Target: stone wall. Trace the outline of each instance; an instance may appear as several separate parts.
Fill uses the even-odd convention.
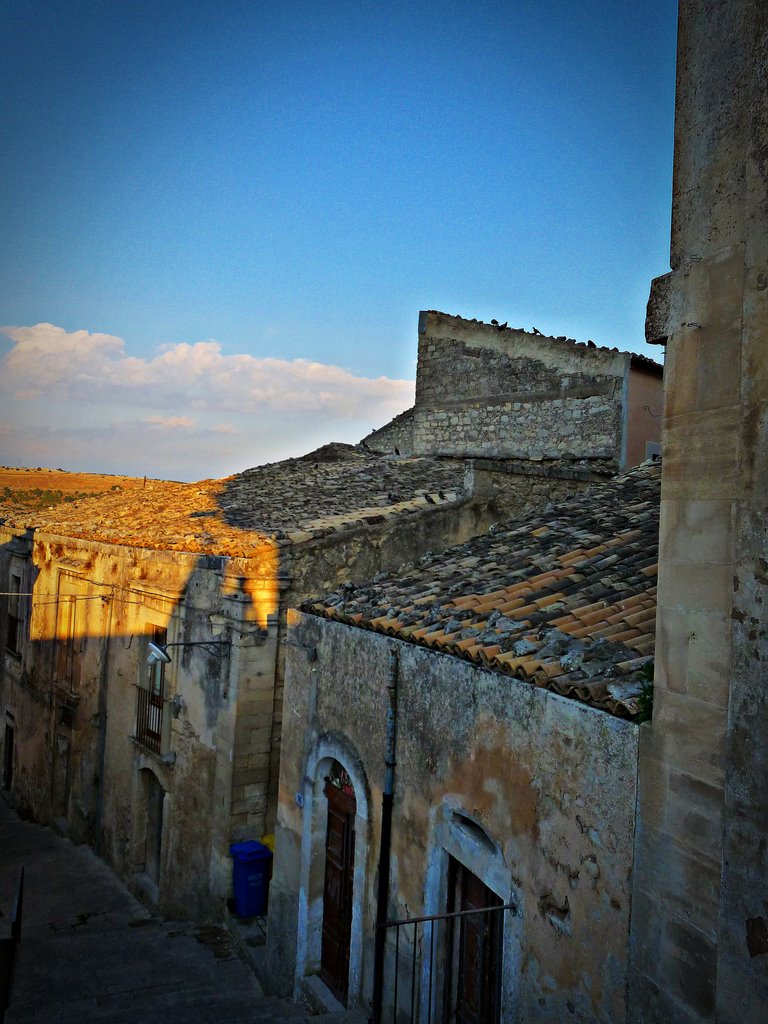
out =
[[[385,753],[390,650],[398,652],[398,709],[389,918],[444,912],[448,855],[462,862],[517,911],[505,915],[502,1020],[620,1022],[624,1020],[637,761],[637,727],[506,677],[481,670],[453,658],[313,616],[291,613],[287,660],[286,712],[275,867],[270,899],[267,975],[282,992],[292,990],[296,965],[300,976],[313,970],[320,942],[324,853],[322,777],[331,756],[341,761],[353,780],[357,802],[354,902],[361,919],[353,924],[350,966],[351,1001],[365,1003],[371,991],[371,957]],[[385,998],[393,998],[390,974]]]
[[[499,330],[496,326],[432,311],[421,315],[417,373],[416,405],[440,405],[445,399],[477,401],[509,394],[532,394],[573,389],[593,390],[596,383],[623,377],[629,360],[627,354],[534,334],[510,328]]]
[[[624,353],[508,329],[434,312],[421,313],[415,407],[407,413],[364,439],[373,450],[411,452],[419,454],[513,458],[572,458],[593,457],[613,460],[615,468],[621,464],[624,441],[626,394],[631,356]]]
[[[268,800],[265,827],[269,833],[273,830],[276,817],[283,714],[284,644],[287,610],[333,589],[341,582],[366,580],[380,572],[395,570],[406,563],[415,561],[430,550],[438,551],[460,543],[485,530],[500,517],[501,504],[490,494],[480,496],[433,507],[426,505],[418,511],[375,522],[361,521],[359,526],[291,545],[281,552],[281,593],[276,661],[273,675],[274,695]]]
[[[477,501],[486,501],[496,513],[497,521],[521,518],[535,512],[542,512],[548,504],[576,498],[579,493],[610,475],[613,468],[612,460],[587,460],[581,465],[556,460],[546,461],[473,459],[467,474]]]
[[[622,388],[618,383],[597,394],[576,396],[553,393],[528,400],[520,394],[520,400],[472,404],[446,403],[439,409],[417,409],[413,429],[415,452],[437,455],[463,454],[473,456],[523,458],[527,456],[556,458],[569,456],[575,459],[589,455],[600,458],[613,458],[617,469],[619,462],[617,439],[621,437],[621,407],[618,399]]]
[[[765,610],[768,605],[768,304],[768,10],[763,0],[680,0],[671,274],[653,283],[646,326],[648,339],[668,341],[655,695],[652,725],[642,726],[636,884],[633,899],[631,1001],[634,1022],[762,1024],[768,1005],[768,800],[765,783],[768,772],[768,635]]]

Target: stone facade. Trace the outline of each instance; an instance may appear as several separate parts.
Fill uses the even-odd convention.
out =
[[[0,531],[0,574],[6,580],[17,565],[23,568],[24,587],[31,587],[35,599],[21,597],[23,611],[17,651],[3,645],[2,708],[6,725],[14,731],[12,775],[5,780],[20,813],[53,823],[76,842],[90,842],[131,885],[167,912],[204,918],[218,914],[230,888],[229,843],[237,838],[239,818],[258,834],[264,833],[271,736],[276,615],[263,615],[265,588],[274,588],[274,554],[265,548],[263,558],[237,559],[121,547],[39,533],[32,535]],[[147,664],[148,641],[159,638],[170,643],[171,663],[153,671]]]
[[[432,651],[310,615],[291,613],[285,710],[292,723],[284,741],[275,869],[270,898],[268,977],[282,992],[300,991],[305,977],[319,970],[326,832],[323,781],[333,758],[347,770],[356,795],[354,893],[349,975],[349,1004],[366,1005],[371,993],[374,920],[386,749],[388,686],[397,688],[397,728],[389,920],[443,912],[450,863],[464,864],[513,911],[504,911],[502,1020],[624,1022],[637,762],[636,726],[547,692]],[[394,935],[386,952],[385,1007],[389,1013],[393,999]],[[418,1004],[429,998],[423,963],[416,976]],[[401,972],[411,955],[410,933],[400,936]],[[442,999],[440,969],[431,988],[433,1001]]]
[[[5,787],[19,810],[41,821],[53,822],[76,841],[91,842],[123,877],[165,912],[200,917],[219,917],[231,888],[230,843],[271,834],[276,815],[283,698],[286,608],[346,580],[365,578],[481,532],[499,516],[493,502],[463,492],[464,468],[420,460],[388,461],[342,448],[338,451],[259,470],[226,480],[187,485],[157,482],[35,512],[11,513],[0,527],[0,590],[12,596],[0,596],[0,706]],[[172,646],[159,693],[151,695],[154,677],[147,664],[148,643],[158,631]]]
[[[761,1024],[768,1014],[768,800],[764,781],[768,773],[768,635],[766,631],[768,468],[768,10],[763,0],[680,0],[671,274],[654,282],[648,307],[647,338],[668,343],[664,441],[657,661],[653,723],[642,727],[637,861],[632,921],[631,1003],[636,1024]]]
[[[483,500],[504,513],[505,518],[520,519],[546,508],[549,504],[571,499],[577,500],[579,494],[610,476],[610,464],[599,460],[590,460],[575,464],[557,460],[537,462],[530,460],[473,459],[467,481],[477,500]]]
[[[661,367],[644,358],[592,345],[579,345],[564,338],[550,338],[431,311],[420,313],[418,358],[415,406],[364,440],[374,450],[425,454],[514,459],[603,460],[616,469],[637,464],[646,459],[646,444],[660,441]]]

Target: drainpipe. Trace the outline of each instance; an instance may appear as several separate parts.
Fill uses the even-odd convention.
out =
[[[373,1010],[372,1024],[381,1024],[382,1012],[384,955],[385,951],[385,930],[383,926],[386,921],[389,890],[392,818],[397,720],[398,649],[393,645],[389,652],[387,725],[385,762],[386,768],[385,781],[382,799],[382,815],[377,897],[376,927],[374,941]]]
[[[98,766],[98,784],[96,802],[95,825],[95,839],[94,848],[97,855],[102,855],[102,829],[104,794],[104,780],[106,749],[107,711],[107,694],[109,649],[114,598],[114,589],[108,599],[108,614],[105,635],[99,685],[98,706],[98,746],[97,750]]]

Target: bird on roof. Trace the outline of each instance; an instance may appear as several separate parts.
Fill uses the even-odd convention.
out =
[[[508,322],[505,322],[502,324],[497,325],[497,329],[498,331],[502,331],[506,329],[508,325]]]
[[[427,503],[431,504],[435,504],[435,502],[431,495],[428,493],[424,493],[424,497]]]
[[[396,445],[394,448],[394,453],[399,456],[401,454],[400,450]]]
[[[534,335],[544,336],[543,335],[543,334],[540,330],[535,327],[533,327],[533,331]]]

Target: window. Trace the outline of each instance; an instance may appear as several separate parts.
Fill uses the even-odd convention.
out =
[[[6,648],[12,653],[17,655],[21,654],[22,633],[22,607],[21,603],[22,583],[21,575],[12,571],[10,575],[6,637]]]
[[[59,578],[58,597],[56,619],[56,641],[55,674],[56,682],[59,687],[71,693],[75,693],[79,690],[80,672],[80,647],[82,642],[78,619],[79,610],[76,589],[78,581],[70,575],[61,573]]]
[[[161,754],[164,744],[164,726],[167,726],[167,717],[164,713],[166,701],[165,696],[165,662],[156,662],[144,668],[146,673],[138,687],[138,697],[136,739],[144,746],[155,753]],[[167,631],[159,627],[152,627],[147,639],[159,646],[164,646],[167,641]]]

